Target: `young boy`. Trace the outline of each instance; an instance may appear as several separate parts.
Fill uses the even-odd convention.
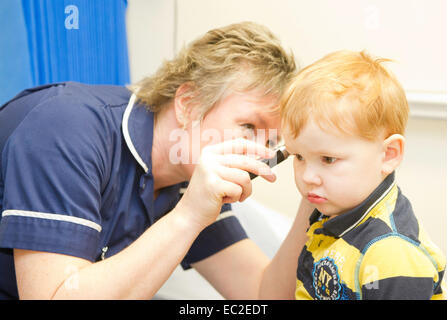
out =
[[[281,109],[284,128],[284,138],[287,149],[294,157],[295,182],[302,196],[314,205],[316,209],[311,215],[307,242],[299,256],[295,297],[299,299],[443,299],[446,291],[441,286],[446,263],[443,254],[429,239],[412,211],[411,204],[396,185],[394,172],[403,158],[405,142],[404,133],[409,110],[404,91],[398,81],[381,65],[386,59],[375,59],[363,52],[340,51],[331,54],[302,70],[292,82],[281,103]]]

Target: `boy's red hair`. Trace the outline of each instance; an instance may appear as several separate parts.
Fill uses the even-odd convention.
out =
[[[345,50],[332,53],[303,69],[292,81],[282,98],[280,106],[283,124],[296,138],[310,117],[324,130],[328,126],[334,127],[347,134],[355,134],[370,140],[374,140],[385,129],[387,136],[394,134],[404,134],[409,112],[408,104],[403,88],[394,76],[381,64],[388,59],[374,58],[364,52],[354,52]]]

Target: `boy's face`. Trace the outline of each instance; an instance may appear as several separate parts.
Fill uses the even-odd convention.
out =
[[[380,136],[376,141],[369,141],[355,135],[349,136],[334,128],[323,130],[322,130],[311,118],[295,140],[286,129],[284,133],[284,138],[287,149],[294,157],[294,164],[295,182],[302,196],[311,202],[322,213],[329,216],[339,215],[359,205],[383,180],[382,168],[384,156],[383,147],[383,140]]]

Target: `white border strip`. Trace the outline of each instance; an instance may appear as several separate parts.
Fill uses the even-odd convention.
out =
[[[410,116],[417,118],[435,119],[442,120],[447,120],[447,93],[440,93],[411,91],[407,91],[406,94],[407,98],[410,108]]]
[[[89,227],[101,233],[102,228],[99,224],[82,218],[71,216],[64,215],[60,214],[46,213],[30,211],[16,210],[6,210],[2,212],[2,217],[11,216],[16,216],[36,218],[52,220],[69,222]]]
[[[129,132],[128,127],[128,121],[136,99],[136,95],[132,94],[123,116],[122,125],[122,127],[124,138],[130,151],[136,160],[144,170],[146,174],[148,172],[148,168],[147,166],[138,153],[132,142]]]
[[[396,184],[395,181],[394,181],[387,190],[383,193],[381,197],[374,202],[365,212],[359,220],[352,225],[341,234],[339,236],[340,238],[345,234],[351,230],[358,225],[371,210],[388,194],[395,185]]]
[[[412,91],[407,91],[406,94],[408,101],[415,103],[424,104],[430,104],[447,106],[447,92],[444,93],[440,92],[434,92]]]

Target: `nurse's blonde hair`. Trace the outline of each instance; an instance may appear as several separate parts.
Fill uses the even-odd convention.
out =
[[[197,105],[202,115],[232,90],[246,92],[258,88],[261,95],[274,95],[279,99],[285,88],[290,76],[296,69],[293,55],[285,52],[277,38],[264,26],[251,22],[243,22],[211,30],[185,47],[171,60],[165,61],[154,75],[148,77],[129,87],[136,95],[138,100],[149,107],[152,111],[157,112],[168,102],[176,96],[177,89],[183,84],[188,83],[191,89],[185,93],[191,97],[190,105]]]
[[[332,53],[301,70],[297,76],[292,80],[281,100],[280,107],[283,124],[295,139],[309,119],[314,120],[322,129],[335,128],[347,134],[355,134],[369,140],[375,140],[384,129],[387,136],[394,134],[404,134],[409,112],[409,108],[404,90],[393,74],[383,66],[383,63],[391,60],[371,56],[365,52],[356,52],[344,50]]]

